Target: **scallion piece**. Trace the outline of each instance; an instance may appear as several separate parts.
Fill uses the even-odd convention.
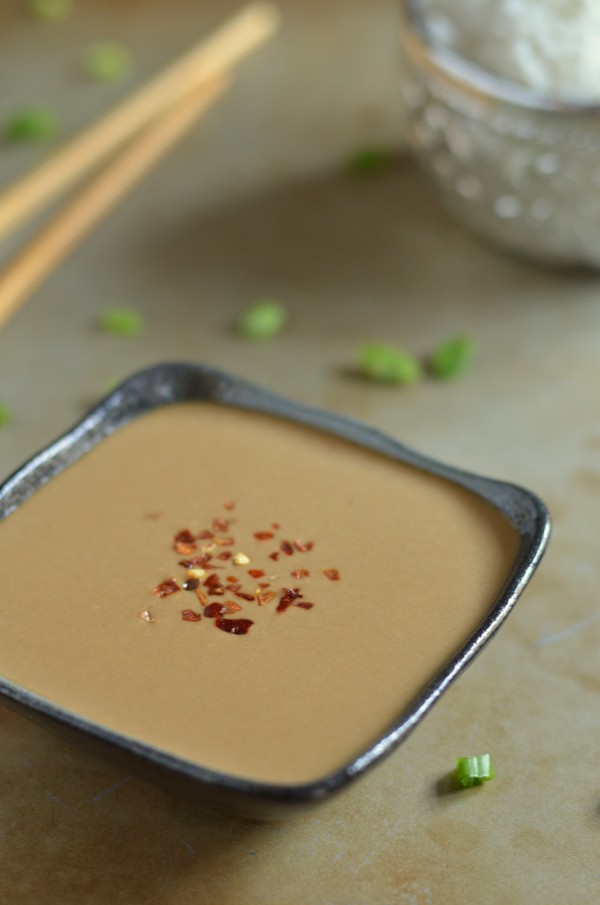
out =
[[[107,332],[118,335],[128,337],[133,337],[139,334],[143,328],[143,318],[138,312],[130,308],[122,307],[113,307],[105,310],[100,317],[100,326]]]
[[[465,335],[455,337],[439,345],[430,358],[430,372],[436,377],[442,379],[451,379],[459,376],[467,370],[473,359],[475,351],[475,343],[472,337]]]
[[[278,302],[270,300],[264,300],[248,308],[239,320],[237,326],[238,332],[246,338],[264,340],[272,338],[282,330],[287,320],[287,314],[285,310]]]
[[[389,168],[392,163],[394,158],[391,152],[383,149],[373,148],[365,148],[354,153],[349,160],[349,168],[350,172],[358,175],[370,175],[379,173]]]
[[[421,377],[421,367],[417,359],[406,351],[380,343],[370,343],[362,347],[359,354],[359,362],[361,370],[365,376],[376,382],[395,384],[412,384]]]
[[[4,401],[0,400],[0,427],[6,426],[8,424],[12,421],[12,413],[8,405]]]
[[[123,79],[130,73],[132,66],[132,57],[130,51],[125,47],[115,42],[106,41],[94,44],[87,49],[84,59],[84,68],[87,75],[94,79],[101,81],[117,82]]]
[[[58,133],[60,126],[58,116],[53,109],[45,106],[31,105],[14,112],[7,121],[5,127],[5,134],[10,141],[26,143],[32,143],[44,141],[52,138]]]
[[[489,781],[493,779],[495,774],[491,763],[491,759],[489,754],[478,755],[458,758],[456,766],[456,774],[458,781],[462,787],[466,788],[481,784],[485,781]]]
[[[73,0],[29,0],[28,5],[30,12],[37,17],[45,20],[56,21],[67,18],[71,13],[73,9]]]

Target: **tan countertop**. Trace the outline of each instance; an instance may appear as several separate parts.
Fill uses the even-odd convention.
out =
[[[544,497],[554,516],[554,537],[541,569],[501,633],[402,748],[349,792],[323,809],[286,823],[261,824],[203,815],[196,807],[81,753],[6,711],[0,711],[0,899],[20,904],[249,905],[480,905],[585,905],[600,895],[600,783],[597,778],[600,613],[597,602],[600,457],[600,285],[598,278],[531,269],[484,248],[451,221],[408,160],[379,176],[363,180],[344,173],[344,158],[355,146],[398,143],[400,118],[395,109],[393,2],[288,2],[286,30],[268,51],[247,64],[225,102],[74,255],[0,334],[0,394],[14,409],[14,422],[0,432],[0,471],[3,475],[78,418],[110,381],[146,364],[178,358],[209,362],[301,400],[358,417],[422,451],[463,467],[526,485]],[[29,99],[59,101],[71,130],[132,86],[89,86],[76,73],[76,48],[104,34],[125,39],[136,51],[139,78],[188,44],[192,19],[197,33],[235,6],[230,2],[82,2],[70,22],[50,27],[4,7],[0,27],[0,114]],[[425,355],[439,340],[466,329],[476,337],[480,353],[471,373],[455,383],[423,382],[407,390],[367,385],[353,374],[356,349],[367,338],[395,341]],[[270,344],[248,345],[236,338],[230,325],[248,303],[266,295],[281,299],[291,311],[289,328]],[[457,755],[491,751],[498,778],[481,789],[450,794],[446,780]],[[101,334],[94,323],[106,304],[134,304],[147,319],[143,336],[130,341]],[[44,152],[1,146],[0,179],[7,182]]]

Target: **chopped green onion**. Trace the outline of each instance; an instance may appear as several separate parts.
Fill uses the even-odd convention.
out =
[[[360,175],[369,175],[381,172],[389,168],[394,160],[394,156],[390,151],[374,148],[366,148],[356,152],[349,160],[349,168],[350,172]]]
[[[105,310],[101,315],[100,322],[101,327],[107,332],[122,336],[131,337],[138,335],[143,330],[143,320],[141,315],[136,311],[132,309],[123,307],[113,307]]]
[[[466,757],[457,758],[456,773],[458,781],[462,787],[466,788],[474,786],[493,779],[495,774],[491,763],[490,754],[479,755]]]
[[[50,139],[56,135],[60,128],[58,116],[53,109],[45,106],[31,105],[13,113],[6,123],[5,130],[6,137],[12,141],[25,143],[42,141]]]
[[[359,354],[359,361],[362,372],[373,381],[392,384],[411,384],[418,380],[422,373],[420,364],[414,357],[405,351],[387,345],[376,343],[371,343],[362,347]]]
[[[282,330],[287,320],[287,314],[284,308],[277,302],[270,300],[266,300],[257,303],[246,310],[238,322],[237,326],[238,332],[247,338],[264,340],[272,338]]]
[[[84,69],[90,77],[97,80],[117,82],[123,79],[130,73],[132,66],[132,57],[130,51],[125,47],[115,42],[108,41],[95,43],[87,49],[84,59]]]
[[[0,400],[0,427],[4,426],[8,424],[12,421],[12,413],[8,405],[4,401]]]
[[[438,346],[431,357],[429,365],[432,374],[436,377],[442,379],[451,379],[459,376],[467,370],[473,359],[475,352],[475,343],[472,337],[465,335],[450,339]]]
[[[73,0],[29,0],[28,5],[31,13],[39,18],[51,21],[56,21],[67,18],[71,13],[73,9]]]

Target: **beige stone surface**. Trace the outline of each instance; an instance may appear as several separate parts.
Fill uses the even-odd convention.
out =
[[[295,821],[265,825],[203,814],[195,807],[72,749],[7,711],[0,711],[0,899],[21,904],[157,905],[431,905],[586,905],[599,899],[600,789],[597,764],[600,707],[597,525],[600,513],[600,358],[600,283],[598,277],[537,270],[496,255],[452,223],[408,160],[376,178],[358,179],[343,172],[347,151],[371,140],[395,142],[400,119],[393,114],[393,3],[383,2],[288,2],[288,30],[262,58],[249,62],[228,99],[70,259],[0,334],[0,395],[14,408],[14,422],[0,432],[0,471],[3,475],[80,416],[110,380],[162,359],[207,361],[309,403],[354,415],[423,451],[461,466],[528,485],[548,502],[554,517],[554,537],[541,569],[503,630],[403,747],[346,795]],[[233,8],[233,3],[81,2],[75,17],[59,27],[33,22],[5,3],[0,28],[0,114],[32,97],[60,102],[71,129],[89,119],[126,88],[85,84],[74,63],[79,46],[103,33],[127,39],[139,60],[138,78],[188,43],[190,34]],[[367,338],[391,340],[424,355],[439,341],[463,330],[475,335],[480,353],[471,373],[455,383],[424,382],[404,390],[368,385],[354,375],[356,348]],[[248,303],[266,295],[281,299],[290,309],[290,327],[273,343],[248,346],[234,335],[231,324]],[[446,781],[457,755],[491,751],[498,778],[482,788],[453,794]],[[131,342],[101,334],[94,323],[106,304],[132,304],[146,316],[144,335]],[[1,146],[0,175],[5,182],[38,158],[44,149],[16,150]],[[30,551],[24,579],[39,581],[43,551]]]

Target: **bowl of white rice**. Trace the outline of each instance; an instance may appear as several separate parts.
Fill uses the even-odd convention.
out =
[[[418,159],[449,208],[477,234],[514,253],[549,265],[600,267],[600,0],[458,0],[402,0],[403,94],[410,142]]]

